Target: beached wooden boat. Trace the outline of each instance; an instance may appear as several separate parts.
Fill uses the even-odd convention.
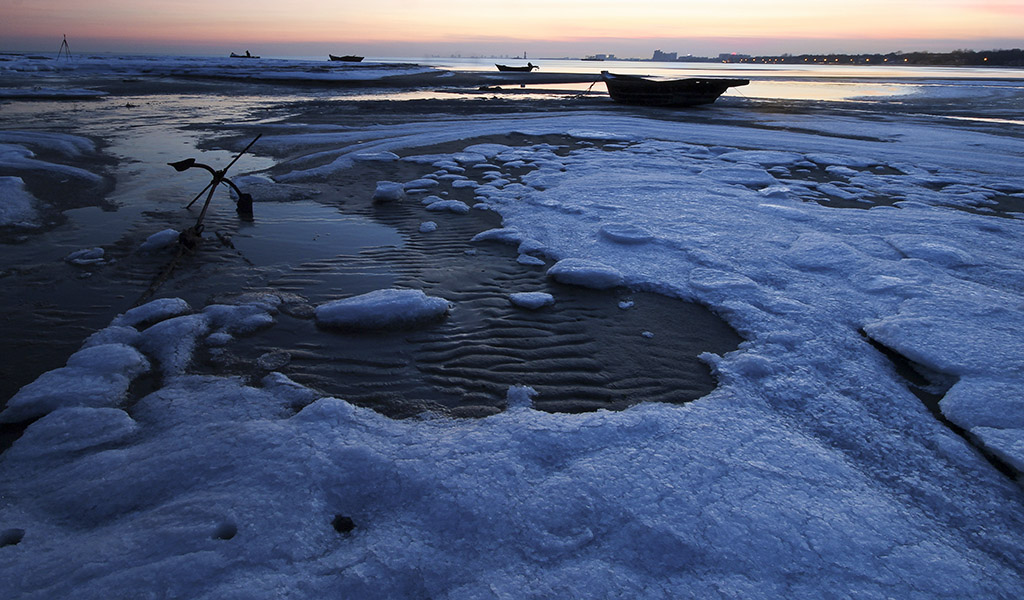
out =
[[[364,58],[363,56],[347,55],[340,56],[329,54],[329,58],[331,61],[352,62],[361,62]]]
[[[634,75],[613,74],[602,70],[601,75],[613,100],[620,103],[636,105],[663,106],[689,106],[712,103],[729,88],[748,84],[750,80],[742,79],[712,78],[692,78],[673,80],[657,80]]]
[[[498,70],[504,72],[530,72],[534,69],[539,69],[539,66],[529,63],[525,66],[511,66],[499,64],[495,64]]]
[[[230,52],[230,57],[235,58],[260,58],[259,56],[251,55],[247,50],[245,54],[238,54],[234,52]]]

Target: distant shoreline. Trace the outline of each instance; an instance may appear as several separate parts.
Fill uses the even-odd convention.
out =
[[[619,57],[612,54],[600,54],[581,57],[531,57],[532,60],[651,62],[691,63],[762,64],[800,64],[914,66],[975,67],[1024,67],[1024,49],[1009,49],[977,50],[957,50],[950,52],[929,52],[925,51],[876,53],[812,53],[768,55],[752,55],[736,53],[721,53],[717,57],[688,55],[684,56],[655,50],[651,58]],[[516,56],[501,55],[481,56],[430,56],[402,58],[426,61],[456,59],[513,61],[527,59]],[[0,61],[6,56],[27,56],[43,59],[56,58],[54,51],[0,50]],[[96,51],[75,53],[81,55],[138,56],[172,56],[177,54],[140,52],[136,53]],[[310,56],[264,56],[267,59],[292,60],[310,60]],[[183,54],[179,56],[210,57],[227,57],[228,55],[203,53],[194,55]],[[367,57],[367,62],[378,60],[390,61],[399,57]]]

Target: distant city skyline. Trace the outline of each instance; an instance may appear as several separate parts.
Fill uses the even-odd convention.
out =
[[[247,50],[264,55],[313,56],[331,53],[356,53],[369,56],[503,56],[574,57],[604,53],[626,58],[649,58],[655,49],[684,55],[711,56],[731,52],[759,55],[799,53],[983,50],[1024,46],[1024,3],[1019,0],[864,0],[812,4],[790,0],[737,0],[717,5],[680,0],[639,0],[630,4],[605,0],[564,0],[558,3],[524,0],[499,6],[465,0],[380,0],[369,5],[325,0],[305,0],[287,4],[274,0],[224,0],[214,3],[184,0],[6,0],[0,27],[0,50],[56,51],[65,33],[73,50],[86,52],[213,54]]]

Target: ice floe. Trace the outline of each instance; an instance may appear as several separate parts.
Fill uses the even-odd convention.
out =
[[[383,289],[352,297],[323,304],[316,308],[316,317],[318,324],[328,327],[363,330],[412,326],[427,321],[438,319],[446,315],[451,309],[450,303],[442,298],[428,296],[420,290],[402,289]]]

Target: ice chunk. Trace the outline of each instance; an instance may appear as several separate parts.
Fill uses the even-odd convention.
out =
[[[879,161],[860,155],[842,155],[831,153],[808,153],[806,158],[816,164],[823,166],[840,166],[852,168],[867,168],[881,164]]]
[[[393,162],[399,160],[399,156],[393,152],[387,151],[382,151],[378,152],[361,152],[352,155],[352,160],[359,162]]]
[[[294,407],[309,405],[323,396],[311,389],[301,385],[295,382],[282,373],[272,372],[265,376],[262,380],[263,389],[277,396],[285,399]]]
[[[1024,429],[1009,429],[985,427],[972,428],[971,433],[977,437],[984,446],[1019,473],[1024,472]]]
[[[25,188],[23,180],[19,177],[5,176],[0,178],[0,225],[33,226],[38,219],[38,213],[35,208],[36,200]]]
[[[159,322],[143,331],[138,347],[157,360],[165,376],[182,375],[191,360],[198,338],[209,333],[209,317],[203,313],[176,317]]]
[[[73,252],[66,257],[65,261],[73,264],[82,266],[87,265],[103,263],[105,252],[103,248],[96,247],[92,248],[84,249]]]
[[[446,211],[458,214],[466,214],[470,211],[470,207],[463,202],[456,200],[439,200],[426,206],[426,210],[433,212],[437,212]]]
[[[516,229],[508,228],[497,228],[484,231],[475,235],[471,240],[472,242],[487,241],[496,241],[511,244],[520,244],[524,238],[522,233]]]
[[[32,424],[8,451],[8,456],[21,460],[31,457],[44,457],[75,452],[107,444],[122,442],[136,433],[139,425],[126,413],[121,409],[110,408],[66,407],[55,410]]]
[[[422,178],[406,182],[403,186],[406,191],[417,190],[424,190],[436,187],[440,184],[437,180],[429,178]]]
[[[83,344],[81,348],[87,348],[93,346],[108,344],[120,344],[133,345],[138,341],[140,334],[134,327],[111,325],[90,335]]]
[[[377,183],[375,191],[372,198],[374,202],[384,202],[397,201],[403,199],[405,195],[403,184],[389,181],[381,181]]]
[[[645,244],[653,239],[652,233],[641,227],[626,223],[609,223],[601,227],[599,231],[602,236],[610,241],[621,244],[629,245],[636,244]]]
[[[520,410],[532,408],[533,398],[537,393],[535,389],[529,386],[517,385],[509,387],[506,397],[507,401],[507,408],[510,410]]]
[[[139,247],[139,252],[155,252],[173,245],[177,243],[180,233],[176,230],[172,228],[168,228],[149,236]]]
[[[526,254],[520,254],[517,258],[517,263],[529,266],[542,266],[546,263],[543,259]]]
[[[276,310],[260,304],[241,304],[239,305],[210,305],[203,310],[203,314],[207,316],[209,329],[226,332],[233,335],[248,334],[263,328],[273,325],[274,321],[271,311]]]
[[[484,162],[487,158],[482,153],[467,151],[456,153],[451,155],[452,159],[461,164],[474,164]],[[496,152],[491,156],[494,156],[500,152]]]
[[[884,239],[909,258],[918,258],[945,267],[955,267],[974,264],[974,259],[968,252],[957,247],[947,241],[941,241],[930,235],[902,234],[904,235],[890,235]]]
[[[185,300],[178,298],[160,298],[129,310],[112,321],[112,325],[133,327],[139,329],[143,329],[147,326],[166,319],[191,313],[192,309]]]
[[[323,326],[348,329],[365,330],[411,326],[427,321],[438,319],[446,315],[452,307],[444,298],[427,296],[422,290],[400,289],[383,289],[353,297],[326,303],[317,307],[315,313],[317,323]]]
[[[31,383],[23,387],[9,400],[5,409],[0,415],[0,422],[20,422],[41,416],[62,407],[84,406],[89,407],[116,407],[122,402],[133,379],[150,369],[150,363],[135,348],[122,344],[106,344],[86,348],[72,355],[65,367],[46,372]]]
[[[501,144],[486,143],[482,144],[477,144],[469,146],[464,149],[464,152],[468,154],[476,154],[482,156],[486,159],[491,159],[506,151],[512,150],[513,149],[509,146]]]
[[[759,194],[767,198],[783,200],[789,198],[791,191],[789,187],[778,185],[774,185],[758,190]]]
[[[535,310],[545,306],[554,305],[555,299],[551,294],[543,292],[522,292],[518,293],[514,293],[510,295],[510,301],[515,305],[524,308]]]
[[[733,151],[724,153],[719,156],[720,159],[740,163],[748,163],[757,164],[765,166],[790,166],[795,165],[803,161],[804,157],[800,153],[765,150],[751,150],[749,151]]]
[[[953,422],[967,430],[971,430],[976,427],[986,427],[1024,430],[1024,395],[1019,381],[1009,380],[994,380],[987,378],[965,378],[954,385],[945,395],[940,402],[942,413]]]
[[[701,175],[711,178],[722,183],[743,185],[746,186],[767,187],[778,183],[776,179],[769,173],[763,169],[758,168],[741,166],[729,167],[722,167],[716,166],[701,171]]]
[[[560,260],[548,270],[547,274],[560,283],[576,285],[597,289],[605,289],[623,285],[624,279],[621,273],[616,269],[598,262],[585,259],[570,258]]]

